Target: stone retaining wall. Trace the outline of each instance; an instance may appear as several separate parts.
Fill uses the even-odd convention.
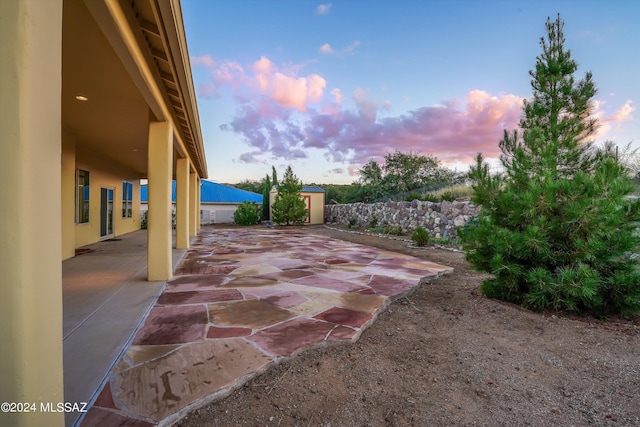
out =
[[[435,203],[415,200],[411,202],[392,201],[368,204],[360,203],[325,206],[325,223],[338,223],[347,225],[353,222],[360,228],[368,228],[372,223],[372,219],[376,217],[378,228],[386,225],[399,226],[406,232],[412,231],[419,226],[424,227],[432,238],[449,238],[457,236],[455,229],[464,225],[476,215],[481,210],[470,202],[447,202]]]

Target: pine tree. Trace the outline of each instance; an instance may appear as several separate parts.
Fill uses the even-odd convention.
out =
[[[268,174],[266,174],[264,182],[263,195],[262,212],[262,216],[264,220],[269,220],[270,206],[270,191],[272,186],[270,178]]]
[[[272,177],[271,184],[275,186],[278,186],[279,184],[277,174],[277,172],[274,166],[272,166]]]
[[[469,175],[474,181],[474,202],[483,207],[478,221],[460,230],[467,259],[477,269],[491,273],[494,277],[483,283],[482,290],[485,295],[517,303],[536,310],[549,309],[596,313],[624,313],[640,311],[640,269],[637,261],[628,256],[640,247],[640,238],[636,229],[640,216],[640,201],[628,201],[626,197],[634,188],[627,171],[610,153],[595,150],[591,143],[597,124],[592,115],[592,98],[597,92],[590,72],[579,82],[573,78],[578,66],[564,46],[563,21],[559,17],[553,22],[549,19],[546,24],[547,38],[541,40],[542,53],[537,59],[535,69],[530,72],[533,97],[524,103],[523,115],[519,124],[521,131],[505,132],[499,144],[505,174],[492,176],[480,153]]]
[[[301,197],[302,184],[294,174],[290,165],[285,172],[282,183],[278,187],[278,193],[271,208],[272,210],[273,221],[279,224],[291,225],[292,224],[300,224],[304,222],[308,216],[308,211],[304,201]]]

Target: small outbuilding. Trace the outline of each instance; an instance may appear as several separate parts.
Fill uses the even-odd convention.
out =
[[[324,224],[325,194],[325,190],[318,186],[303,186],[301,192],[301,196],[304,200],[308,213],[306,224]],[[278,191],[276,186],[273,186],[269,194],[270,206],[272,206],[275,200]]]
[[[209,224],[234,223],[234,214],[238,206],[245,201],[261,205],[263,200],[263,196],[259,194],[225,185],[206,180],[201,180],[201,189],[200,220],[201,224]],[[141,185],[141,213],[146,212],[148,198],[147,185]],[[176,182],[172,181],[172,202],[175,208],[176,198]]]

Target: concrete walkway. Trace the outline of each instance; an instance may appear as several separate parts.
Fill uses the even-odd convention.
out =
[[[66,402],[91,402],[102,387],[110,371],[126,349],[143,319],[165,287],[166,282],[147,282],[146,277],[146,258],[147,236],[145,229],[112,239],[86,246],[78,250],[79,255],[62,263],[63,277],[63,338],[64,394]],[[65,414],[67,427],[74,425],[82,414],[75,412]],[[173,254],[174,268],[187,250],[174,250]]]
[[[354,341],[390,301],[410,293],[421,281],[453,269],[405,255],[286,229],[203,229],[176,270],[174,280],[168,283],[122,358],[112,371],[102,391],[81,426],[125,425],[133,426],[168,425],[195,408],[226,395],[272,365],[309,347],[343,341]]]

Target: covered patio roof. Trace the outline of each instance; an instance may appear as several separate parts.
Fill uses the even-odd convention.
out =
[[[63,20],[63,66],[62,121],[63,129],[73,134],[82,146],[137,171],[140,178],[146,178],[147,170],[148,122],[172,120],[175,129],[174,148],[180,157],[190,157],[195,170],[201,178],[207,177],[207,167],[187,47],[179,1],[137,0],[122,2],[115,0],[98,1],[64,1]]]

